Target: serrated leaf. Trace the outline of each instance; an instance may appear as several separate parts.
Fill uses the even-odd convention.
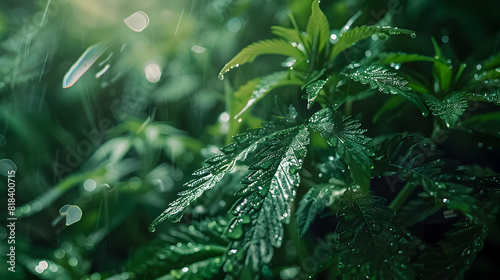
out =
[[[168,219],[173,222],[177,222],[181,219],[185,209],[192,203],[198,199],[204,192],[213,188],[217,183],[221,181],[225,174],[232,171],[238,161],[244,161],[250,153],[254,152],[257,147],[268,140],[268,134],[266,137],[266,129],[253,130],[254,131],[235,136],[236,145],[232,144],[225,147],[232,147],[224,152],[226,148],[222,148],[223,153],[214,156],[206,160],[210,167],[203,167],[193,174],[200,174],[198,178],[189,181],[183,186],[187,187],[187,190],[180,192],[178,198],[169,204],[168,208],[150,224],[149,230],[154,231],[157,225]]]
[[[328,144],[335,148],[337,152],[346,162],[351,170],[351,177],[365,190],[369,188],[370,170],[373,164],[371,159],[372,151],[366,145],[371,139],[363,134],[366,130],[360,128],[359,122],[348,117],[345,117],[333,111],[329,108],[325,108],[312,116],[310,120],[310,125],[313,130],[319,132],[323,137],[327,139]]]
[[[478,225],[467,219],[464,219],[454,224],[454,228],[446,233],[446,237],[439,242],[439,248],[425,252],[420,256],[419,261],[421,264],[423,276],[424,279],[463,279],[464,272],[470,268],[471,264],[475,259],[477,254],[483,247],[483,241],[486,237],[489,229],[483,225]]]
[[[462,123],[463,126],[470,128],[483,133],[489,134],[498,138],[500,138],[500,112],[488,112],[490,113],[478,114],[474,115],[471,117],[465,119]]]
[[[307,127],[299,126],[282,131],[268,140],[268,145],[257,154],[257,161],[250,165],[249,169],[254,170],[241,182],[245,184],[239,192],[242,197],[233,207],[231,211],[236,218],[235,222],[228,228],[228,233],[240,227],[246,221],[242,217],[249,216],[251,223],[245,226],[241,236],[231,243],[228,253],[225,257],[225,270],[233,274],[239,274],[243,266],[242,262],[249,265],[254,272],[258,272],[263,264],[269,264],[273,256],[274,248],[279,248],[282,244],[284,231],[283,224],[289,223],[291,212],[290,202],[295,198],[295,189],[300,181],[299,172],[306,154],[306,146],[309,142],[308,137],[309,133]]]
[[[301,200],[298,208],[296,213],[297,217],[298,226],[300,235],[303,236],[307,231],[317,215],[322,213],[322,212],[326,206],[330,206],[332,204],[343,194],[346,189],[345,187],[338,187],[331,184],[323,184],[312,187],[304,196]]]
[[[207,258],[207,259],[196,262],[186,266],[180,269],[175,270],[171,270],[170,273],[156,279],[158,280],[175,280],[179,279],[188,280],[211,279],[219,272],[221,264],[221,259],[222,258],[218,257]]]
[[[381,143],[376,153],[376,158],[380,159],[376,163],[374,171],[375,175],[384,175],[389,176],[396,175],[403,180],[421,186],[434,200],[436,204],[444,206],[451,210],[456,210],[472,217],[478,221],[484,221],[485,216],[482,210],[478,208],[479,202],[471,195],[472,189],[466,185],[473,179],[465,173],[457,169],[456,164],[445,159],[441,158],[442,152],[436,150],[428,139],[416,136],[406,136],[398,135]]]
[[[417,54],[410,54],[402,52],[390,52],[388,53],[382,53],[378,54],[374,61],[378,64],[383,65],[388,65],[392,63],[396,64],[410,62],[423,61],[434,62],[435,58],[423,55]]]
[[[315,100],[318,96],[321,90],[327,82],[329,80],[327,79],[323,80],[319,80],[312,83],[306,86],[306,91],[308,103],[307,105],[307,109],[310,109],[314,103]]]
[[[297,44],[303,41],[303,37],[298,30],[291,28],[287,28],[280,26],[272,26],[271,29],[272,33],[277,36],[281,37],[283,39],[288,41],[297,43]]]
[[[484,71],[490,70],[495,68],[500,67],[500,52],[499,52],[494,56],[484,62],[483,63],[481,69]]]
[[[500,89],[496,89],[496,90],[486,92],[482,94],[476,94],[472,96],[477,97],[478,97],[484,101],[490,102],[496,104],[496,105],[500,105]]]
[[[226,73],[235,67],[251,62],[257,57],[264,54],[272,54],[283,55],[288,57],[303,58],[304,54],[296,47],[287,41],[279,39],[268,39],[256,42],[255,42],[246,47],[242,50],[232,59],[223,67],[219,74],[219,78],[223,78],[225,73]]]
[[[378,89],[384,93],[397,94],[401,91],[407,91],[412,90],[407,86],[408,82],[402,78],[396,75],[396,73],[390,71],[386,68],[381,66],[376,65],[364,66],[357,67],[353,64],[347,65],[347,69],[342,72],[343,75],[363,84],[367,84],[373,89]]]
[[[318,47],[317,46],[318,53],[322,51],[326,44],[329,42],[330,30],[328,21],[326,17],[319,7],[319,1],[315,0],[312,3],[311,9],[312,11],[306,29],[306,33],[308,37],[308,42],[311,47],[314,45],[314,41],[317,41]]]
[[[386,36],[398,34],[410,34],[411,36],[415,36],[413,31],[405,29],[400,29],[396,27],[384,26],[385,27],[373,26],[359,26],[349,30],[341,34],[338,40],[333,47],[329,59],[331,60],[333,59],[342,52],[350,48],[356,43],[360,41],[368,38],[374,35],[381,35]]]
[[[304,82],[298,78],[291,74],[287,71],[278,71],[260,78],[254,79],[248,82],[244,85],[238,89],[238,91],[234,94],[236,99],[239,101],[231,109],[232,112],[234,107],[236,114],[230,116],[237,119],[252,106],[261,99],[268,93],[277,88],[289,85],[300,85]],[[242,107],[243,103],[245,105]],[[241,101],[246,100],[243,102]]]
[[[340,220],[335,231],[339,234],[339,241],[337,249],[340,253],[339,266],[344,279],[361,279],[366,277],[372,279],[414,279],[416,275],[410,264],[410,258],[408,250],[409,236],[393,223],[394,212],[385,205],[385,199],[371,194],[364,194],[359,191],[347,190],[344,194],[341,201],[341,207],[336,215]]]
[[[440,204],[436,204],[434,199],[427,194],[423,193],[416,199],[410,200],[399,210],[395,220],[396,223],[401,226],[407,228],[426,219],[437,212],[445,206]]]
[[[408,81],[396,75],[396,73],[389,71],[389,69],[377,65],[363,66],[357,67],[351,64],[347,66],[347,67],[341,74],[363,84],[368,84],[373,89],[377,89],[382,92],[390,94],[397,94],[405,97],[409,101],[419,108],[424,116],[428,115],[428,110],[418,96],[412,92],[410,87],[408,87]]]
[[[221,237],[223,231],[227,224],[227,220],[221,217],[216,218],[211,218],[200,221],[193,221],[191,225],[183,224],[175,224],[165,233],[160,234],[157,238],[137,252],[132,257],[127,263],[126,271],[135,279],[180,279],[174,277],[182,277],[181,279],[212,279],[213,275],[219,272],[222,262],[222,258],[228,244],[228,240]]]
[[[428,99],[427,103],[433,115],[438,116],[445,121],[447,127],[451,128],[455,126],[459,118],[466,110],[468,106],[467,100],[465,99],[464,94],[456,94],[448,98],[441,101],[433,99]]]

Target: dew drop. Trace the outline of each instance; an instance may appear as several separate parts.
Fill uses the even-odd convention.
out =
[[[417,33],[413,32],[410,34],[411,38],[416,38],[416,34]]]
[[[149,18],[147,14],[141,11],[137,11],[128,17],[123,20],[126,25],[132,30],[136,32],[140,32],[144,30],[149,24]]]

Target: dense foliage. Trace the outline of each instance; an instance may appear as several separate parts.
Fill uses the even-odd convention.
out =
[[[445,10],[453,17],[455,3],[388,3],[356,1],[289,1],[285,4],[266,1],[210,1],[182,3],[129,3],[130,7],[119,9],[113,1],[56,1],[41,2],[40,11],[22,21],[15,22],[35,9],[26,3],[2,3],[0,22],[7,27],[2,33],[0,68],[5,75],[0,83],[0,135],[2,186],[7,186],[7,171],[16,170],[16,271],[0,270],[1,279],[424,279],[462,279],[468,274],[481,278],[499,276],[487,251],[499,247],[500,177],[497,160],[500,141],[500,53],[498,49],[498,23],[491,19],[482,24],[484,46],[476,50],[453,44],[455,33],[428,31],[446,18],[442,15],[420,23],[426,11]],[[10,251],[7,241],[9,229],[2,226],[0,250],[3,256]],[[473,23],[463,34],[467,41],[478,41]],[[140,29],[129,19],[142,19],[149,16]],[[91,7],[101,7],[110,13],[94,12]],[[488,9],[477,7],[488,20]]]

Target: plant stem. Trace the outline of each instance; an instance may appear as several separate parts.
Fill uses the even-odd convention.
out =
[[[402,189],[391,203],[390,202],[389,208],[391,208],[394,212],[398,212],[403,205],[412,193],[415,190],[416,186],[410,182],[406,182]]]

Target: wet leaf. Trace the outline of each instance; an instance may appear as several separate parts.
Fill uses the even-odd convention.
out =
[[[290,43],[285,40],[277,39],[268,39],[256,42],[255,42],[246,47],[241,51],[223,67],[219,74],[219,78],[223,78],[226,73],[234,68],[253,61],[257,57],[264,54],[272,54],[283,55],[288,57],[303,58],[304,54],[298,48],[294,46]]]
[[[289,224],[291,213],[290,203],[295,199],[295,188],[299,185],[300,179],[299,173],[307,151],[306,147],[309,142],[307,126],[298,126],[280,132],[269,138],[267,146],[258,152],[256,161],[248,167],[252,172],[241,181],[244,185],[238,192],[242,197],[232,208],[231,213],[238,219],[243,216],[249,216],[251,223],[244,226],[243,235],[237,240],[231,243],[230,250],[236,250],[244,252],[244,257],[239,260],[232,255],[226,254],[225,259],[225,268],[229,266],[234,267],[231,271],[225,271],[238,275],[243,267],[242,262],[248,263],[254,272],[258,272],[263,264],[270,264],[275,248],[281,247],[284,236],[283,224]],[[239,223],[244,223],[244,219]]]
[[[326,206],[330,206],[343,194],[346,189],[345,187],[337,187],[330,184],[322,184],[313,187],[306,193],[299,203],[299,207],[296,213],[300,236],[304,236],[307,231],[317,215],[322,213]]]
[[[444,206],[440,204],[436,204],[434,199],[427,194],[422,194],[416,199],[408,201],[398,212],[395,221],[401,226],[405,227],[409,227],[419,222],[423,221],[443,208]]]
[[[483,241],[486,237],[489,229],[483,225],[478,225],[467,219],[464,219],[454,224],[454,227],[446,233],[446,237],[438,243],[440,247],[433,249],[430,248],[420,256],[418,265],[422,268],[423,277],[426,279],[462,279],[465,271],[469,269],[477,254],[483,247]]]
[[[397,175],[402,181],[412,182],[413,184],[422,186],[429,196],[434,197],[434,204],[444,206],[451,210],[459,211],[472,217],[479,222],[484,222],[486,218],[484,211],[478,208],[479,202],[472,194],[473,189],[468,186],[474,179],[465,172],[459,171],[456,163],[442,158],[442,153],[434,147],[428,139],[417,136],[406,136],[398,135],[381,143],[375,157],[379,159],[376,163],[374,173],[378,175],[392,176]]]
[[[272,26],[271,29],[273,34],[280,37],[285,40],[292,42],[298,43],[304,41],[303,39],[304,37],[298,30],[290,28],[286,28],[281,26]]]
[[[400,29],[396,27],[384,26],[385,27],[373,26],[359,26],[349,30],[342,34],[340,36],[338,40],[333,47],[329,59],[331,60],[344,51],[352,47],[356,43],[360,41],[368,38],[374,35],[378,35],[383,34],[386,36],[398,34],[409,34],[415,36],[413,31],[405,29]]]
[[[312,12],[308,21],[306,29],[306,33],[308,37],[308,44],[312,47],[316,39],[318,46],[318,53],[322,51],[326,44],[329,42],[330,30],[327,18],[321,10],[319,6],[320,1],[314,0],[311,7]]]
[[[198,199],[204,192],[213,188],[217,183],[221,181],[225,174],[232,171],[238,161],[242,161],[246,159],[249,153],[253,152],[258,146],[267,140],[263,130],[260,130],[235,136],[237,143],[237,148],[233,149],[229,152],[224,152],[207,159],[208,166],[201,168],[193,173],[199,177],[185,183],[186,190],[179,193],[179,198],[169,204],[168,208],[150,224],[149,230],[154,231],[157,225],[168,219],[171,221],[176,222],[181,219],[185,208]]]
[[[410,87],[408,85],[408,81],[396,75],[396,73],[390,71],[386,68],[381,66],[375,65],[357,67],[351,63],[342,73],[343,75],[363,84],[368,84],[373,89],[377,89],[382,92],[390,94],[397,94],[404,97],[411,102],[421,110],[423,115],[428,115],[428,110],[416,93],[412,92]]]
[[[151,278],[156,279],[212,279],[214,275],[218,273],[222,264],[222,258],[227,246],[228,240],[221,238],[222,232],[229,222],[220,216],[199,221],[192,221],[191,225],[183,224],[176,224],[171,226],[166,232],[161,234],[149,244],[142,247],[138,252],[133,255],[127,263],[126,270],[137,279]]]
[[[315,100],[318,96],[321,90],[327,82],[329,80],[325,79],[327,80],[319,80],[307,85],[306,90],[308,102],[307,107],[309,109],[311,109],[312,105],[313,105]]]
[[[484,133],[489,134],[498,138],[500,138],[500,112],[488,112],[490,113],[478,114],[474,115],[464,120],[462,124],[464,127],[468,127],[480,132]]]
[[[370,171],[373,164],[371,158],[372,152],[370,148],[366,145],[371,139],[363,134],[367,131],[358,127],[361,126],[358,121],[354,120],[349,117],[345,117],[333,111],[329,108],[325,108],[312,116],[310,120],[312,129],[320,133],[323,137],[327,139],[328,144],[335,148],[337,152],[347,163],[351,170],[351,177],[366,190],[369,186]]]
[[[244,113],[252,106],[274,89],[285,86],[292,85],[300,85],[304,82],[287,71],[280,71],[255,79],[251,80],[237,90],[234,95],[235,103],[231,111],[236,112],[232,117],[236,119],[240,117]]]
[[[389,65],[392,63],[394,64],[410,62],[423,61],[434,62],[435,58],[423,55],[417,54],[412,54],[401,52],[391,52],[387,53],[381,53],[375,58],[374,62],[381,65]]]
[[[442,52],[434,38],[431,38],[435,51],[435,56],[436,60],[433,67],[432,73],[439,85],[439,88],[442,93],[447,93],[450,87],[452,79],[453,74],[451,65],[442,57]]]
[[[467,100],[465,99],[464,94],[456,94],[451,97],[441,101],[433,99],[428,99],[427,103],[433,115],[438,116],[445,121],[447,127],[454,128],[459,118],[466,110],[468,106]]]
[[[394,212],[385,205],[385,199],[371,194],[364,194],[357,190],[348,189],[341,198],[341,203],[337,215],[340,220],[335,231],[339,234],[337,249],[340,253],[339,266],[344,279],[358,279],[368,277],[367,279],[414,279],[416,274],[410,263],[410,253],[408,249],[410,239],[405,232],[393,223]]]

